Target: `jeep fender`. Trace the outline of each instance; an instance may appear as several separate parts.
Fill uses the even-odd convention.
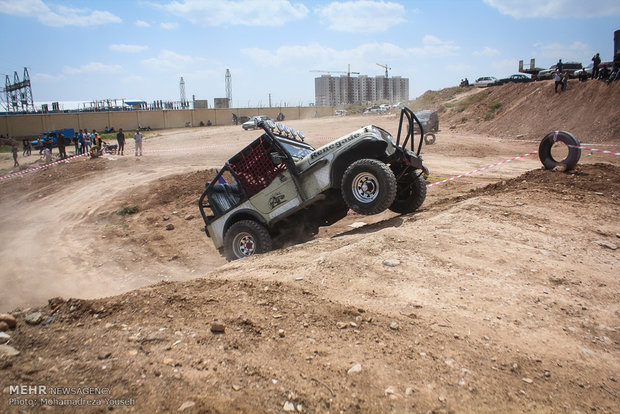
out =
[[[224,228],[223,234],[225,234],[228,229],[235,223],[241,220],[252,220],[256,221],[260,223],[266,227],[268,227],[268,223],[265,220],[257,211],[249,209],[241,209],[233,213],[226,221]]]
[[[350,164],[362,158],[367,158],[379,160],[385,162],[387,156],[386,152],[387,142],[374,139],[366,139],[346,148],[345,152],[339,153],[332,162],[331,172],[330,176],[331,188],[340,188],[342,176]]]

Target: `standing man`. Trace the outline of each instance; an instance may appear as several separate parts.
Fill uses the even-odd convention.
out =
[[[560,75],[563,71],[563,64],[561,59],[559,59],[558,64],[557,62],[556,68],[560,73]]]
[[[13,141],[12,143],[12,147],[11,149],[14,161],[14,167],[19,167],[19,164],[17,160],[18,152],[18,150],[16,142]]]
[[[65,146],[65,138],[63,134],[62,134],[60,130],[57,130],[57,144],[60,157],[61,161],[62,160],[68,157],[67,156]]]
[[[142,156],[142,142],[143,136],[139,129],[137,129],[135,135],[134,133],[135,149],[135,156],[137,157],[139,151],[139,156]]]
[[[592,75],[592,79],[596,79],[598,77],[599,73],[599,66],[601,62],[601,60],[598,52],[596,55],[592,58],[593,66]]]
[[[125,136],[121,127],[119,131],[116,136],[118,145],[117,154],[124,155]]]

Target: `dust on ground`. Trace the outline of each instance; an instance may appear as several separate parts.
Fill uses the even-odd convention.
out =
[[[620,404],[618,269],[620,165],[612,155],[585,152],[574,174],[541,170],[539,160],[531,156],[429,189],[427,200],[420,211],[410,215],[387,213],[370,217],[351,214],[310,242],[227,264],[205,236],[196,203],[205,183],[231,154],[255,137],[255,133],[225,127],[156,132],[146,137],[144,158],[110,156],[94,160],[83,159],[2,182],[0,227],[3,233],[1,311],[10,311],[18,320],[8,342],[20,355],[0,357],[0,407],[7,412],[39,411],[9,404],[11,384],[105,388],[107,394],[81,396],[103,404],[86,411],[109,411],[109,404],[129,403],[122,410],[141,412],[388,412],[614,412]],[[536,143],[498,140],[459,131],[440,132],[436,144],[422,148],[431,182],[538,149]],[[394,130],[395,115],[294,121],[289,124],[304,131],[315,146],[370,122]],[[40,310],[40,321],[32,326],[24,320]],[[41,397],[74,400],[79,396],[46,395]],[[62,407],[62,412],[84,411],[85,407]],[[116,214],[135,205],[135,214]]]

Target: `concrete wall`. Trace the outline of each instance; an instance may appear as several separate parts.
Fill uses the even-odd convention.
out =
[[[266,115],[275,120],[280,111],[284,114],[285,120],[306,119],[316,117],[333,116],[335,107],[326,107],[243,108],[176,110],[105,112],[54,113],[19,115],[0,115],[0,134],[5,136],[18,137],[37,137],[41,132],[65,128],[84,129],[101,131],[108,127],[112,127],[116,129],[133,130],[139,126],[160,129],[184,127],[188,122],[197,127],[202,122],[206,125],[209,120],[214,126],[233,125],[233,113],[239,117],[243,116]]]

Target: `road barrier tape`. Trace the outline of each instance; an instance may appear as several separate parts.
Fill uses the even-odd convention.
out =
[[[597,152],[614,155],[620,155],[620,152],[616,152],[587,147],[581,146],[577,146],[569,145],[569,147],[574,148],[576,148],[589,151]]]
[[[82,157],[90,155],[90,153],[85,153],[72,156],[68,158],[39,166],[11,173],[4,176],[0,176],[0,183],[12,178],[53,166],[68,162]],[[486,166],[470,172],[438,181],[427,185],[427,188],[451,181],[509,162],[538,153],[538,151],[534,151],[529,153]],[[235,146],[240,143],[215,144],[195,147],[171,148],[159,149],[152,149],[143,151],[143,153],[156,153],[171,152],[194,151],[220,147]],[[607,154],[616,155],[620,155],[620,152],[616,152],[581,146],[569,146],[585,150]],[[129,153],[135,151],[135,147],[129,147],[125,150]],[[325,137],[319,137],[313,139],[321,140],[326,139],[333,140],[333,138]],[[428,176],[432,178],[442,178],[440,177]]]
[[[503,161],[488,165],[484,167],[462,174],[433,183],[427,185],[426,187],[428,188],[464,177],[470,175],[504,164],[513,161],[532,155],[537,154],[539,151],[535,151],[528,153],[508,159]]]
[[[0,176],[0,182],[19,176],[32,172],[48,168],[51,166],[53,166],[68,162],[84,156],[89,155],[89,152],[84,154],[80,154],[76,155],[63,159],[55,161],[50,163],[27,169],[18,171],[4,176]]]

